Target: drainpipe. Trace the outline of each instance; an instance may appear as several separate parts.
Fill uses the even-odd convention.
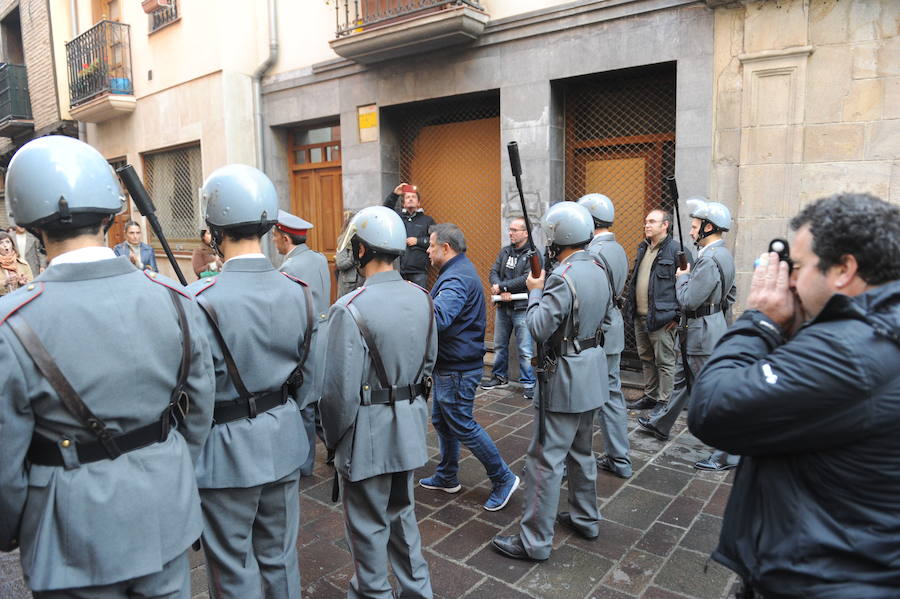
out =
[[[77,0],[69,0],[70,20],[70,38],[75,39],[79,33],[78,19],[77,4]],[[87,132],[86,123],[82,121],[78,121],[78,138],[86,143],[87,143]]]
[[[276,0],[267,0],[267,6],[269,25],[269,55],[255,70],[252,77],[253,85],[256,152],[257,169],[264,170],[265,162],[265,155],[263,138],[264,134],[264,125],[262,111],[262,99],[261,80],[275,62],[278,56],[278,40],[276,10]]]

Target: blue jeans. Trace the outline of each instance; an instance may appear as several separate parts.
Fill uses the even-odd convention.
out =
[[[535,387],[535,375],[530,361],[533,355],[533,345],[531,336],[525,321],[525,310],[516,311],[509,308],[497,307],[496,312],[494,334],[494,343],[495,359],[492,371],[493,375],[499,378],[508,379],[507,375],[509,352],[508,348],[511,333],[515,331],[519,356],[520,381],[524,387]]]
[[[496,446],[488,434],[473,418],[474,393],[482,375],[481,368],[467,371],[434,370],[434,395],[432,421],[440,441],[441,460],[437,467],[435,477],[449,483],[458,481],[460,443],[464,444],[484,466],[488,476],[494,484],[505,483],[513,474],[500,455]]]

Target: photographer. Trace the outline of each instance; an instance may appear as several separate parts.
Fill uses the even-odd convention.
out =
[[[401,183],[385,198],[383,205],[396,211],[403,221],[406,232],[406,250],[400,258],[399,269],[402,278],[412,282],[427,289],[427,268],[429,260],[426,251],[429,246],[429,235],[430,227],[436,223],[431,216],[425,214],[421,207],[420,198],[417,186],[406,183]],[[402,199],[401,209],[395,208],[398,199]]]
[[[695,382],[689,413],[690,430],[706,443],[743,456],[726,510],[719,545],[712,557],[739,574],[745,582],[744,597],[774,597],[883,598],[900,596],[900,384],[897,380],[900,364],[900,209],[868,194],[841,194],[819,200],[804,208],[790,223],[795,233],[789,259],[781,261],[774,251],[755,269],[747,311],[724,336]]]

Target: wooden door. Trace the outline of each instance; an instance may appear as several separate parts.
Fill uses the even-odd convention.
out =
[[[292,212],[314,224],[314,228],[309,231],[307,241],[310,248],[323,254],[328,260],[332,278],[330,303],[336,300],[336,284],[334,260],[338,236],[342,222],[343,202],[341,176],[341,167],[327,167],[301,170],[293,173]]]
[[[492,311],[489,292],[488,274],[499,253],[502,236],[500,158],[501,154],[500,121],[498,117],[424,126],[415,140],[409,169],[410,181],[418,186],[423,209],[438,222],[451,222],[459,226],[465,235],[468,255],[482,279],[489,311]],[[492,339],[494,319],[489,313],[487,339]],[[432,267],[430,274],[431,285],[436,275]]]

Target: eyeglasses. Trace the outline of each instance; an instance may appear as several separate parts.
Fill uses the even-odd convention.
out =
[[[510,227],[508,230],[510,232],[523,232],[527,230],[525,229],[519,229]]]

